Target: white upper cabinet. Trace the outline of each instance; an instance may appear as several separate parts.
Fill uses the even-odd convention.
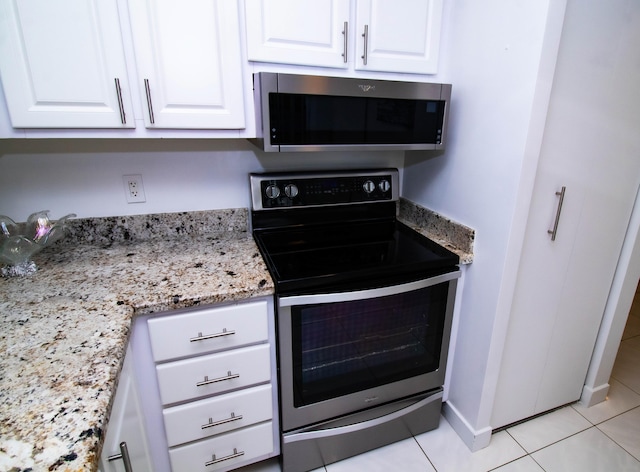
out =
[[[359,0],[353,3],[348,0],[325,0],[313,2],[301,2],[294,0],[245,0],[248,60],[255,61],[348,69],[407,73],[432,74],[437,71],[437,67],[442,9],[442,0]]]
[[[116,0],[66,0],[62,3],[45,0],[14,0],[0,2],[0,72],[12,125],[17,128],[115,128],[134,127],[134,122]]]
[[[356,37],[357,54],[354,59],[355,69],[364,70],[428,74],[433,74],[437,72],[442,10],[442,0],[358,0],[356,18],[357,22]]]
[[[318,0],[311,2],[302,2],[298,0],[245,0],[248,59],[254,61],[343,68],[348,68],[348,31],[350,11],[349,0]]]
[[[143,104],[146,127],[189,129],[240,129],[245,127],[242,62],[237,1],[225,0],[187,0],[178,2],[171,0],[129,0],[129,6],[139,82]]]

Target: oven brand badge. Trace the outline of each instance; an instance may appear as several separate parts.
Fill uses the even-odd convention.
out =
[[[375,85],[371,85],[359,84],[358,87],[364,92],[375,91],[376,86]]]
[[[373,397],[368,397],[364,399],[365,403],[370,403],[374,402],[379,399],[378,398],[377,396],[371,396]]]

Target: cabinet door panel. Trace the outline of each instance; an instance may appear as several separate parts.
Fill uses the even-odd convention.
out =
[[[311,2],[301,2],[297,0],[245,0],[248,60],[256,61],[343,68],[348,67],[344,55],[345,50],[344,23],[349,21],[349,0],[319,0]]]
[[[126,442],[133,470],[150,470],[151,462],[148,453],[144,431],[142,414],[139,407],[137,395],[131,362],[132,351],[128,348],[120,376],[108,426],[102,453],[100,471],[105,472],[125,472],[122,458],[109,460],[109,458],[120,454],[120,442]]]
[[[398,0],[391,2],[384,0],[357,0],[357,21],[356,38],[357,52],[355,60],[356,69],[431,74],[437,72],[442,10],[442,0]],[[363,37],[366,27],[367,37]]]
[[[62,3],[43,0],[2,1],[0,8],[3,25],[0,29],[0,71],[13,127],[36,128],[111,128],[134,127],[134,120],[128,89],[128,81],[116,0],[66,0]],[[119,80],[120,98],[116,80]]]
[[[499,427],[574,401],[580,397],[640,180],[640,141],[637,132],[628,125],[640,122],[639,93],[636,84],[640,82],[640,62],[632,45],[639,42],[640,8],[622,1],[604,5],[592,0],[568,4],[541,153],[511,313],[494,407],[492,426]],[[554,194],[563,184],[567,187],[556,240],[551,241],[546,231],[552,226],[555,211]]]
[[[147,127],[194,129],[239,129],[245,127],[242,69],[237,1],[213,0],[190,0],[179,2],[168,0],[130,0],[129,4],[138,72],[142,97],[146,97],[144,118]]]

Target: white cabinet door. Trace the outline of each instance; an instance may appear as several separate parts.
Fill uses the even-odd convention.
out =
[[[442,10],[442,0],[395,0],[391,2],[387,0],[357,0],[357,25],[355,42],[357,46],[357,53],[355,59],[355,69],[362,70],[431,74],[437,73]]]
[[[129,0],[129,6],[139,81],[145,109],[144,118],[147,127],[187,129],[241,129],[245,127],[243,83],[238,12],[237,0],[187,0],[178,2],[171,0]]]
[[[350,63],[358,70],[430,74],[437,72],[437,65],[443,0],[358,0],[355,6],[356,18],[351,17],[349,0],[326,0],[314,2],[302,2],[294,0],[245,0],[248,58],[255,61],[340,68],[348,68]]]
[[[151,464],[147,449],[143,425],[143,419],[139,409],[137,395],[131,362],[131,353],[128,349],[123,365],[119,380],[115,398],[108,424],[107,432],[100,461],[100,472],[125,472],[123,459],[113,457],[121,454],[120,444],[125,442],[133,471],[140,471],[151,470]]]
[[[565,22],[532,202],[493,412],[492,427],[499,427],[576,400],[580,397],[606,302],[640,180],[640,139],[633,124],[640,123],[640,93],[637,86],[640,81],[640,64],[637,60],[637,45],[640,40],[640,32],[630,17],[640,20],[640,7],[631,13],[625,0],[602,4],[596,0],[568,2]],[[564,186],[566,190],[555,241],[551,241],[548,230],[553,227],[559,198],[556,194]]]
[[[0,73],[13,128],[112,128],[135,127],[131,103],[116,0],[67,0],[56,2],[45,0],[0,1]]]
[[[345,54],[348,47],[348,25],[345,32],[345,23],[349,23],[349,0],[316,0],[312,2],[295,0],[245,0],[248,59],[254,61],[344,68],[348,66],[348,58]]]

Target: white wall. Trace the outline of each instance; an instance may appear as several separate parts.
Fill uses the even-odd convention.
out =
[[[143,140],[136,139],[66,140],[22,140],[0,141],[0,213],[18,221],[24,221],[29,214],[38,210],[51,210],[51,218],[56,218],[72,212],[81,217],[93,217],[250,207],[248,174],[252,172],[328,168],[359,168],[375,166],[402,167],[404,158],[401,152],[349,153],[294,153],[278,155],[262,152],[245,140]],[[127,204],[122,177],[126,174],[142,174],[147,203]]]
[[[564,9],[562,1],[518,2],[500,0],[474,2],[462,1],[446,2],[441,72],[437,80],[453,84],[449,145],[443,156],[432,159],[420,153],[408,153],[405,162],[404,195],[410,199],[476,229],[474,263],[467,269],[458,323],[458,329],[447,409],[454,414],[454,427],[473,450],[488,444],[491,431],[489,422],[503,341],[500,337],[506,328],[509,316],[499,313],[501,295],[508,298],[511,287],[504,277],[518,261],[506,258],[519,254],[518,227],[524,224],[528,202],[526,191],[532,184],[544,120]]]

